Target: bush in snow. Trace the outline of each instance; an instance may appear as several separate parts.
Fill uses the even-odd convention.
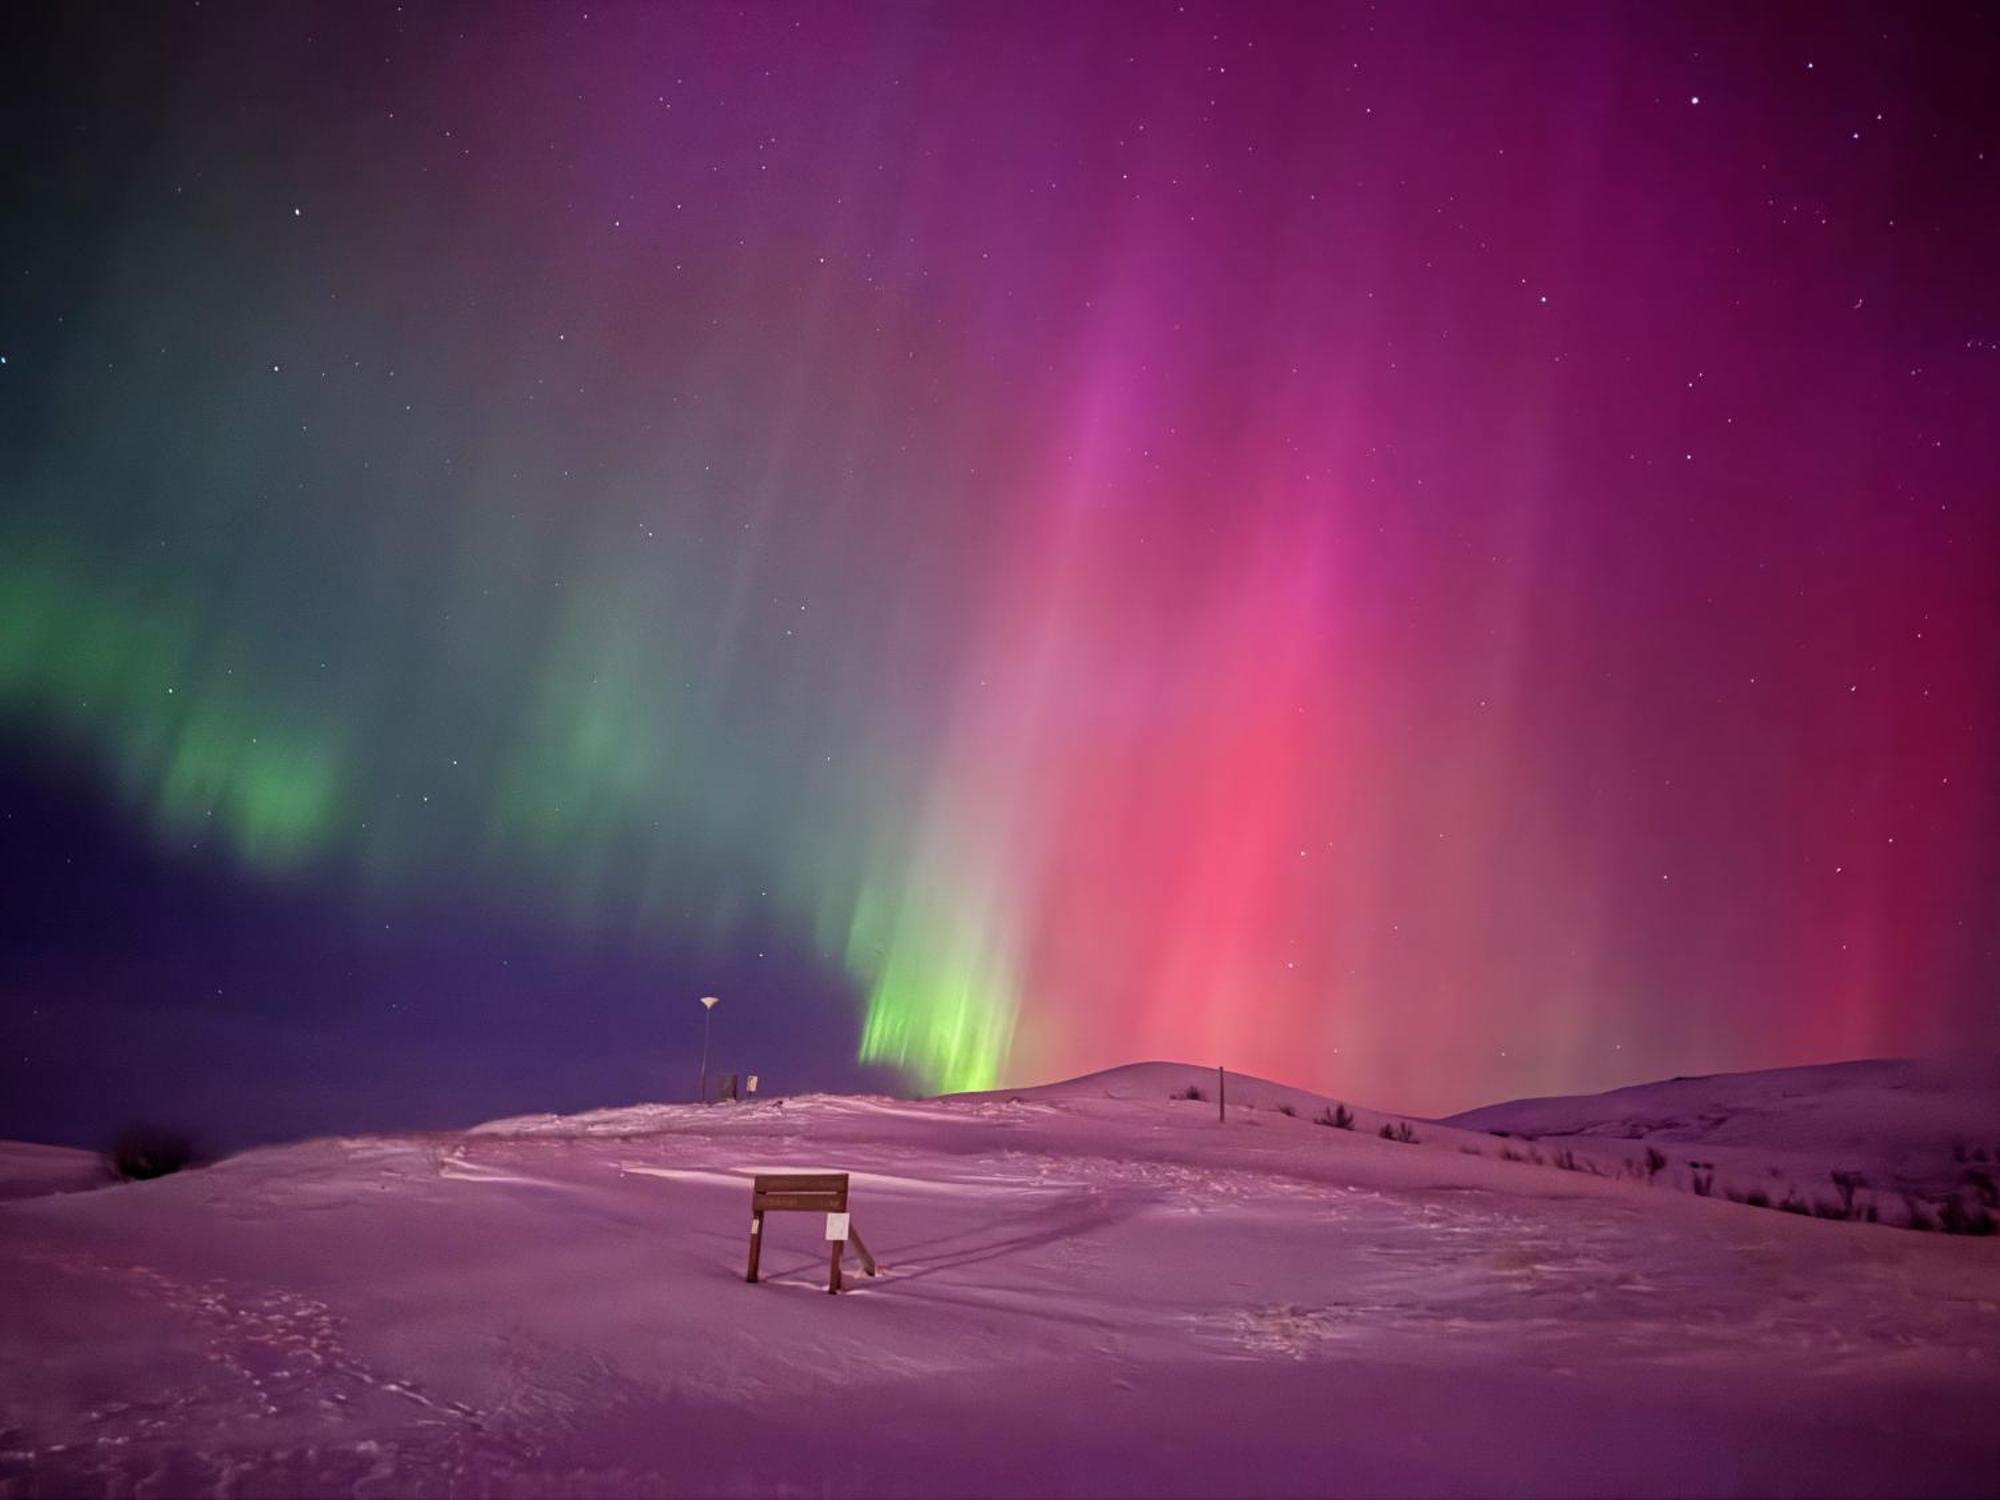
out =
[[[122,1180],[133,1181],[154,1179],[175,1173],[195,1163],[197,1154],[191,1139],[184,1134],[140,1123],[122,1131],[106,1154],[107,1165]]]
[[[1855,1193],[1859,1188],[1866,1185],[1866,1179],[1857,1172],[1836,1170],[1829,1175],[1840,1196],[1842,1207],[1848,1216],[1854,1212]]]
[[[1170,1097],[1177,1099],[1197,1101],[1205,1101],[1205,1094],[1198,1085],[1190,1084]]]
[[[1963,1185],[1972,1188],[1977,1194],[1982,1205],[1989,1209],[2000,1208],[2000,1189],[1996,1189],[1995,1179],[1991,1173],[1979,1168],[1968,1168],[1962,1174],[1961,1180]]]
[[[1354,1128],[1355,1118],[1353,1112],[1344,1105],[1336,1102],[1331,1109],[1323,1109],[1319,1115],[1315,1117],[1315,1123],[1333,1128],[1350,1131]]]
[[[1959,1194],[1954,1194],[1943,1201],[1938,1225],[1946,1233],[1985,1236],[1994,1234],[2000,1226],[1984,1204],[1976,1202],[1968,1206]]]
[[[1416,1143],[1418,1138],[1407,1122],[1399,1122],[1393,1127],[1385,1121],[1378,1133],[1382,1139],[1405,1143]]]

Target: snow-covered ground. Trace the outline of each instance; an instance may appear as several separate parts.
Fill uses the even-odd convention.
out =
[[[1990,1494],[2000,1456],[2000,1243],[1793,1217],[1616,1178],[1501,1161],[1493,1136],[1414,1121],[1415,1143],[1312,1123],[1324,1100],[1231,1077],[1232,1118],[1216,1123],[1212,1072],[1151,1063],[1053,1087],[931,1103],[814,1096],[730,1107],[654,1106],[499,1122],[461,1135],[329,1140],[257,1150],[161,1181],[0,1204],[0,1492],[48,1493],[728,1495],[1255,1494]],[[761,1285],[744,1284],[751,1172],[775,1168],[851,1171],[854,1220],[884,1268],[827,1297],[821,1221],[803,1213],[769,1218]],[[1208,1100],[1168,1097],[1191,1082]]]
[[[107,1185],[113,1178],[99,1154],[72,1148],[0,1141],[0,1200],[86,1190]]]
[[[1449,1125],[1531,1139],[1543,1158],[1568,1147],[1579,1161],[1643,1170],[1647,1146],[1667,1159],[1658,1174],[1659,1185],[1688,1187],[1699,1163],[1710,1165],[1717,1194],[1759,1192],[1773,1203],[1792,1202],[1831,1211],[1847,1195],[1858,1210],[1873,1204],[1884,1222],[1904,1224],[1912,1201],[1933,1222],[1943,1201],[1956,1195],[1972,1213],[1993,1205],[2000,1171],[2000,1058],[1951,1061],[1879,1060],[1677,1079],[1592,1095],[1520,1100],[1481,1108],[1450,1118]]]

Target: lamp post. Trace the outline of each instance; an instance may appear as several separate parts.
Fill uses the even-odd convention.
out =
[[[700,1100],[705,1106],[708,1102],[707,1089],[707,1072],[709,1053],[709,1041],[713,1009],[719,1002],[719,996],[705,996],[700,998],[700,1003],[704,1009],[704,1038],[700,1080]]]

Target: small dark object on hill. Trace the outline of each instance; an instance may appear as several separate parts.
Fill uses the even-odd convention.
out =
[[[1561,1170],[1573,1172],[1582,1170],[1572,1150],[1565,1148],[1554,1156],[1554,1165]]]
[[[1714,1164],[1690,1160],[1691,1182],[1692,1190],[1696,1196],[1707,1197],[1712,1195],[1714,1187]]]
[[[1979,1168],[1968,1168],[1962,1173],[1961,1184],[1973,1188],[1983,1205],[1988,1208],[2000,1208],[2000,1189],[1996,1189],[1995,1179],[1991,1173]]]
[[[1190,1084],[1170,1097],[1177,1099],[1200,1101],[1205,1101],[1205,1093],[1198,1085]]]
[[[1739,1197],[1732,1193],[1732,1200],[1757,1208],[1770,1208],[1770,1200],[1763,1188],[1753,1188]]]
[[[1656,1148],[1648,1145],[1644,1158],[1647,1175],[1649,1182],[1659,1174],[1667,1165],[1667,1157]]]
[[[1290,1117],[1297,1117],[1297,1111],[1295,1107],[1287,1101],[1276,1105],[1277,1112]]]
[[[1331,1109],[1323,1109],[1315,1119],[1315,1123],[1333,1128],[1350,1131],[1354,1128],[1355,1118],[1353,1112],[1344,1105],[1336,1102]]]
[[[1831,1179],[1840,1195],[1842,1207],[1847,1215],[1853,1215],[1855,1195],[1859,1188],[1866,1185],[1866,1179],[1857,1172],[1836,1170],[1830,1174]]]
[[[1405,1143],[1417,1143],[1417,1137],[1407,1122],[1399,1122],[1393,1127],[1385,1121],[1378,1133],[1382,1139]]]
[[[129,1127],[120,1133],[106,1155],[107,1164],[118,1178],[128,1181],[150,1180],[173,1174],[196,1163],[197,1152],[190,1138],[184,1134],[144,1124]]]
[[[1937,1226],[1925,1206],[1913,1197],[1905,1194],[1904,1201],[1907,1215],[1906,1224],[1907,1229],[1921,1232],[1934,1230]]]
[[[1954,1194],[1942,1203],[1939,1225],[1944,1233],[1983,1236],[1993,1235],[2000,1226],[1983,1203],[1974,1203],[1969,1208],[1959,1195]]]

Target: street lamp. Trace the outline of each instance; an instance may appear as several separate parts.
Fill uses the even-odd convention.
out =
[[[709,1039],[713,1008],[719,1003],[719,996],[705,996],[700,998],[700,1003],[704,1009],[704,1038],[700,1080],[700,1100],[705,1106],[708,1101],[706,1082],[709,1052]]]

